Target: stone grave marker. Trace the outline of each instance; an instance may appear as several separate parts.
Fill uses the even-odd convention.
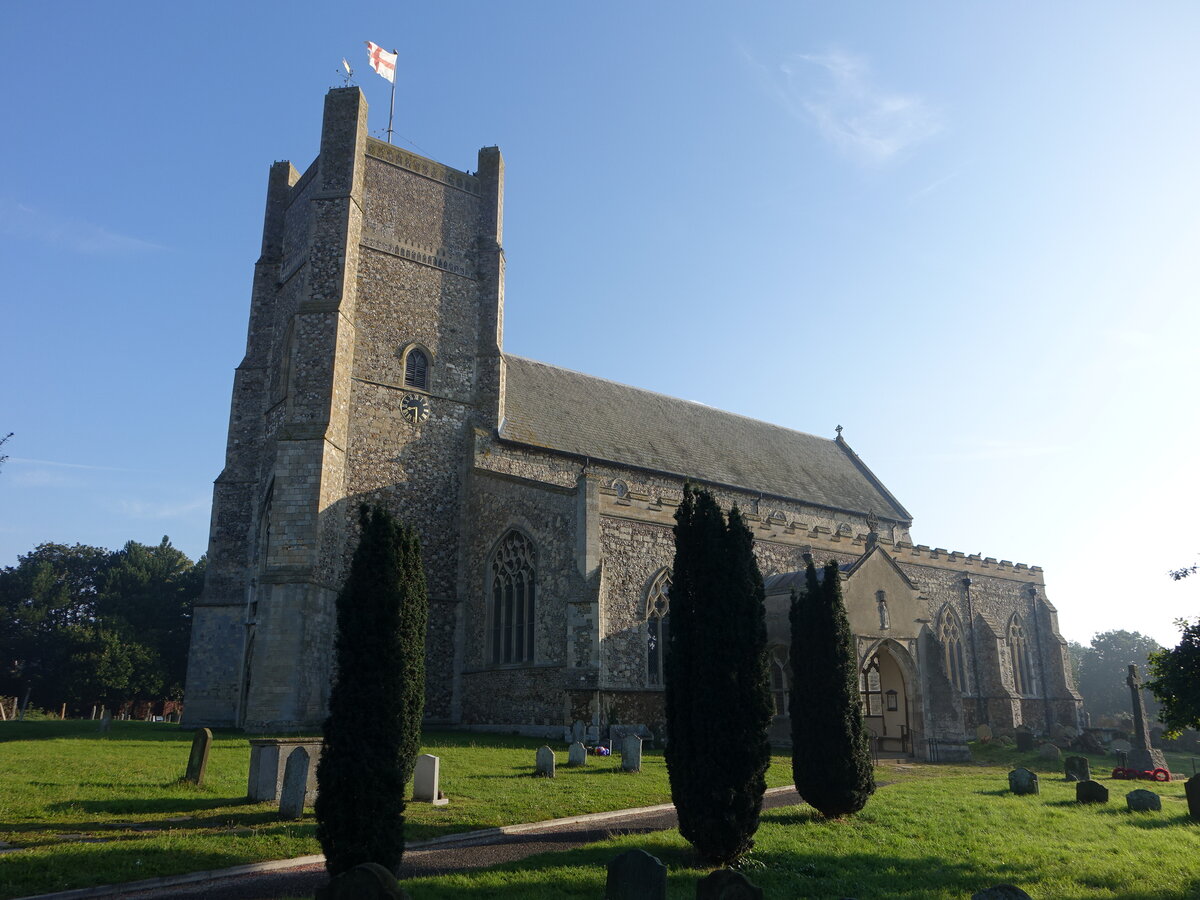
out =
[[[1038,751],[1039,757],[1049,760],[1056,761],[1061,759],[1061,751],[1054,743],[1045,743],[1039,747]]]
[[[305,805],[311,806],[315,801],[317,791],[316,772],[322,753],[322,743],[320,739],[298,738],[280,739],[250,739],[250,757],[247,795],[249,799],[274,803],[278,801],[282,786],[287,759],[293,749],[298,746],[303,746],[310,756],[310,774]]]
[[[972,894],[971,900],[1032,900],[1029,894],[1016,886],[1008,884],[1000,884]]]
[[[986,724],[979,724],[976,729],[976,739],[982,743],[987,743],[992,739],[993,733],[990,727]]]
[[[1015,734],[1016,742],[1016,749],[1021,752],[1028,752],[1035,749],[1034,733],[1023,726],[1016,730]]]
[[[106,734],[111,730],[112,714],[110,710],[105,709],[101,716],[98,728],[99,733]]]
[[[1012,793],[1019,795],[1032,794],[1040,794],[1038,775],[1024,767],[1020,767],[1011,771],[1008,776],[1010,789]]]
[[[536,757],[536,769],[535,774],[540,777],[544,777],[555,778],[555,759],[553,751],[547,746],[543,746],[537,750]]]
[[[1200,775],[1196,775],[1185,782],[1185,793],[1190,817],[1194,820],[1200,821]]]
[[[1127,807],[1131,811],[1161,811],[1161,798],[1157,793],[1143,789],[1136,789],[1126,794]]]
[[[1064,759],[1064,771],[1066,780],[1071,781],[1084,782],[1090,780],[1091,777],[1089,760],[1085,757],[1079,756],[1069,756]]]
[[[623,771],[632,772],[640,772],[642,753],[642,738],[635,734],[627,734],[624,739],[622,745],[622,754],[621,767]]]
[[[287,758],[279,805],[279,815],[281,819],[294,820],[302,817],[305,802],[311,759],[305,747],[295,747]]]
[[[639,848],[624,852],[608,863],[605,896],[606,900],[665,900],[667,893],[667,868],[660,860]]]
[[[414,773],[413,801],[429,803],[435,806],[441,806],[448,805],[449,800],[442,795],[440,789],[440,757],[428,754],[423,754],[417,757]]]
[[[568,766],[575,767],[587,765],[587,750],[585,746],[582,742],[576,741],[570,745],[568,755]]]
[[[763,889],[754,885],[742,873],[729,869],[719,869],[700,880],[696,886],[696,900],[760,900],[765,897]]]
[[[1109,800],[1109,793],[1108,788],[1098,782],[1089,779],[1076,783],[1076,802],[1082,804],[1091,804],[1095,803],[1106,804]]]
[[[571,727],[571,741],[582,743],[586,735],[586,725],[580,720],[575,720]]]
[[[1134,724],[1133,744],[1129,756],[1129,766],[1140,771],[1167,767],[1163,751],[1152,746],[1142,692],[1142,683],[1136,665],[1132,664],[1128,668],[1129,673],[1126,682],[1130,689]]]
[[[206,769],[213,738],[211,730],[207,728],[202,728],[197,730],[194,736],[184,780],[199,785],[203,784]]]

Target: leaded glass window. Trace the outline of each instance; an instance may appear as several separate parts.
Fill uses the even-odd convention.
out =
[[[491,661],[497,665],[534,661],[534,631],[536,584],[536,553],[531,541],[518,531],[509,531],[501,541],[491,560]]]
[[[647,615],[647,685],[657,686],[665,684],[664,663],[669,644],[670,617],[669,612],[669,593],[672,581],[671,570],[663,569],[655,577],[647,593],[646,611]]]
[[[961,627],[955,615],[948,611],[943,619],[940,631],[940,638],[942,646],[945,669],[950,680],[956,689],[963,692],[966,688],[966,678]]]
[[[1010,627],[1009,642],[1014,688],[1017,694],[1029,694],[1033,692],[1033,686],[1032,667],[1023,626],[1019,618],[1014,618]]]

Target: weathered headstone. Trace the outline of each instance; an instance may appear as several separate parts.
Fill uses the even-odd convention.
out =
[[[1019,728],[1016,732],[1016,749],[1021,752],[1028,752],[1035,749],[1035,740],[1033,732],[1024,728]]]
[[[972,894],[971,900],[1032,900],[1029,894],[1016,886],[1008,884],[1000,884]]]
[[[536,751],[536,769],[535,774],[540,777],[555,778],[555,759],[553,751],[547,746],[543,746]]]
[[[1200,821],[1200,775],[1195,775],[1184,783],[1185,793],[1190,817],[1194,820]]]
[[[976,731],[976,737],[979,742],[984,743],[991,741],[993,734],[992,729],[985,723],[977,726]]]
[[[1061,759],[1061,751],[1054,743],[1045,743],[1038,748],[1038,753],[1041,758],[1054,761]]]
[[[1131,811],[1161,811],[1161,798],[1157,793],[1143,789],[1136,789],[1126,794],[1127,807]]]
[[[207,728],[200,728],[194,735],[184,780],[199,785],[203,784],[206,769],[213,738],[211,730]]]
[[[1085,757],[1079,756],[1069,756],[1064,759],[1064,773],[1067,781],[1072,781],[1083,782],[1088,781],[1091,777],[1089,760]]]
[[[106,734],[110,731],[112,722],[112,714],[110,710],[105,709],[102,714],[98,728],[98,731],[102,734]]]
[[[294,820],[302,817],[304,806],[311,759],[305,747],[295,747],[287,758],[279,805],[279,815],[281,819]]]
[[[696,883],[696,900],[759,900],[764,897],[764,890],[750,882],[742,873],[729,869],[718,869]]]
[[[571,741],[582,743],[586,735],[586,725],[580,720],[575,720],[571,727]]]
[[[376,863],[363,863],[335,877],[326,885],[318,889],[315,896],[317,900],[410,900],[410,896],[402,888],[393,874],[385,867]]]
[[[606,900],[665,900],[667,893],[667,868],[660,860],[639,848],[624,852],[608,863],[605,896]]]
[[[413,794],[412,801],[429,803],[436,806],[443,806],[448,804],[449,800],[442,796],[440,789],[440,757],[428,754],[423,754],[417,757],[414,769]]]
[[[1131,702],[1133,710],[1134,725],[1133,744],[1129,757],[1129,766],[1140,771],[1167,767],[1163,751],[1152,747],[1146,716],[1141,681],[1136,664],[1130,664],[1129,674],[1126,680],[1131,692]]]
[[[635,734],[627,734],[622,743],[622,752],[621,767],[623,771],[634,772],[639,772],[641,767],[642,751],[642,738]]]
[[[294,747],[303,746],[310,755],[310,774],[305,805],[312,806],[317,793],[316,772],[322,753],[322,743],[320,739],[301,738],[269,739],[250,739],[250,756],[247,795],[250,800],[277,803],[281,791],[287,759]]]
[[[1038,775],[1024,767],[1020,767],[1011,771],[1008,776],[1010,791],[1016,795],[1035,794],[1040,794]]]
[[[1093,780],[1086,780],[1076,783],[1076,801],[1081,804],[1106,804],[1109,800],[1109,792],[1107,787]]]
[[[587,750],[585,746],[582,742],[576,741],[570,745],[568,753],[568,766],[574,767],[587,765]]]

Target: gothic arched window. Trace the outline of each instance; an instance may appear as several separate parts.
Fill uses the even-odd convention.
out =
[[[947,610],[943,618],[939,634],[943,650],[943,660],[947,674],[951,682],[957,690],[962,691],[966,690],[966,678],[962,640],[962,630],[957,618],[952,611]]]
[[[785,663],[782,657],[784,650],[780,648],[770,654],[770,668],[771,690],[773,698],[774,712],[776,716],[789,714],[790,688]]]
[[[534,661],[534,630],[536,567],[536,553],[531,541],[519,532],[512,530],[504,536],[492,557],[490,568],[491,636],[491,661],[496,665]]]
[[[657,686],[664,684],[664,663],[668,648],[670,623],[669,608],[669,593],[672,582],[672,572],[664,567],[654,578],[647,593],[646,609],[647,621],[647,685]]]
[[[404,376],[404,386],[424,390],[428,390],[428,373],[429,363],[427,354],[421,349],[413,346],[405,355]]]
[[[1014,617],[1009,632],[1009,642],[1014,688],[1017,693],[1023,695],[1033,693],[1033,683],[1031,662],[1028,652],[1028,647],[1022,623],[1018,617]]]

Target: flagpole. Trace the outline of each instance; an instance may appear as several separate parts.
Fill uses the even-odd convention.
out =
[[[395,66],[393,66],[391,85],[391,96],[389,116],[389,122],[387,131],[388,143],[392,143],[394,109],[395,93],[395,86],[396,74]],[[393,49],[392,54],[398,58],[398,50]]]

